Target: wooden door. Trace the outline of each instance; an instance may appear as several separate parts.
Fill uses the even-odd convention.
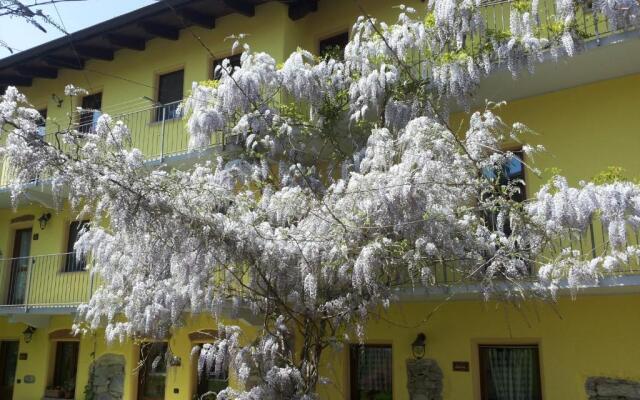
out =
[[[0,341],[0,399],[12,400],[13,396],[13,391],[16,374],[16,369],[18,357],[19,345],[19,341]]]
[[[140,359],[141,365],[138,371],[138,400],[164,400],[166,373],[166,364],[167,342],[157,342],[155,343],[148,343],[141,346],[140,355]]]
[[[83,110],[80,112],[79,126],[78,130],[83,133],[89,133],[94,131],[97,121],[101,114],[100,110],[101,110],[102,93],[97,93],[89,95],[83,97],[81,106]]]
[[[8,304],[15,305],[25,304],[26,300],[26,291],[29,267],[31,260],[30,255],[30,251],[32,232],[32,228],[16,230],[15,235],[13,253],[11,261],[11,273],[8,300]]]

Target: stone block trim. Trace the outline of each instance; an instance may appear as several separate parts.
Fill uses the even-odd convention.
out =
[[[120,400],[123,398],[124,386],[125,360],[124,356],[113,354],[105,354],[98,358],[93,365],[93,390],[96,400]]]
[[[411,359],[406,362],[407,365],[409,400],[442,400],[443,380],[443,374],[437,362],[431,359],[421,359],[419,360]]]
[[[640,381],[635,381],[622,379],[618,379],[606,377],[590,377],[586,380],[585,387],[589,400],[640,400]]]

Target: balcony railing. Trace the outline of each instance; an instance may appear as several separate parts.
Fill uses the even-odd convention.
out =
[[[617,26],[612,26],[604,15],[593,12],[592,1],[585,1],[583,5],[578,7],[573,28],[577,34],[586,40],[599,39],[611,34],[633,28],[629,24],[625,24],[625,18],[622,14]],[[510,17],[511,11],[515,8],[525,11],[530,11],[531,2],[526,0],[484,0],[481,5],[487,34],[497,34],[511,32]],[[553,39],[562,21],[558,17],[555,0],[539,0],[538,11],[534,19],[537,36],[542,38]],[[472,46],[480,42],[482,38],[476,36],[468,39],[468,44]]]
[[[185,126],[179,102],[162,105],[156,105],[150,108],[114,116],[113,119],[123,121],[131,133],[131,146],[140,150],[147,160],[163,160],[168,157],[184,154],[188,152],[189,136]],[[213,135],[208,147],[219,145],[223,143],[221,135]]]
[[[556,240],[544,250],[543,255],[551,260],[566,249],[576,252],[582,260],[591,260],[596,257],[601,256],[612,255],[612,248],[606,230],[600,223],[592,222],[584,232],[571,232]],[[431,273],[430,283],[438,287],[471,284],[479,284],[483,279],[485,274],[482,266],[478,266],[477,270],[472,272],[461,269],[458,261],[443,261],[430,265]],[[622,265],[611,271],[603,271],[602,276],[640,275],[640,258],[629,258],[626,264]],[[399,287],[420,286],[420,276],[418,272],[412,281],[409,276],[401,276],[396,279]],[[635,246],[640,245],[640,236],[638,231],[627,231],[627,244]],[[529,267],[528,273],[533,281],[538,276],[537,263],[527,263]],[[499,276],[495,277],[500,280]]]
[[[84,269],[86,264],[84,260],[77,260],[74,253],[57,254],[4,259],[0,259],[0,310],[5,309],[60,307],[74,307],[89,300],[94,288],[94,276]]]
[[[38,309],[63,308],[72,308],[89,301],[98,284],[97,279],[85,269],[86,260],[77,260],[74,253],[55,254],[5,259],[0,259],[0,311],[20,312]],[[577,251],[586,261],[596,256],[611,254],[611,248],[606,231],[598,225],[592,223],[583,234],[568,234],[565,239],[559,240],[547,249],[547,255],[552,256],[567,248]],[[444,261],[431,266],[432,273],[431,284],[437,287],[474,284],[480,283],[483,277],[481,273],[471,274],[467,271],[460,271],[454,262]],[[640,260],[632,259],[629,263],[605,275],[640,275]],[[640,244],[640,238],[636,232],[628,232],[629,244],[636,245]],[[398,277],[398,286],[403,287],[411,286],[410,279]],[[538,271],[533,269],[530,272],[533,278]]]
[[[139,149],[148,161],[162,161],[168,158],[185,154],[189,152],[189,135],[185,127],[180,108],[180,101],[163,105],[156,105],[138,110],[111,116],[114,121],[123,121],[130,131],[131,135],[130,147]],[[0,187],[7,186],[11,179],[15,176],[9,160],[4,160],[0,169]],[[95,115],[93,121],[73,127],[80,132],[94,132],[98,115]],[[58,134],[51,133],[44,136],[47,142],[59,144],[68,151],[71,145],[62,143]],[[222,134],[212,135],[211,142],[206,146],[195,150],[200,151],[210,147],[220,145],[224,143]],[[34,183],[39,178],[34,177]]]

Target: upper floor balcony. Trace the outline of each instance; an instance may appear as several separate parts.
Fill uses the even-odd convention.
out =
[[[532,15],[535,24],[534,28],[535,36],[551,40],[557,37],[562,27],[562,22],[559,18],[556,0],[539,0],[537,12],[533,10],[533,2],[529,0],[483,0],[481,6],[486,28],[485,36],[495,35],[499,36],[512,31],[511,10],[517,10],[522,14],[526,12]],[[617,25],[613,25],[601,14],[593,11],[593,1],[585,1],[583,5],[577,7],[575,21],[571,27],[577,34],[588,42],[592,40],[598,41],[613,34],[620,33],[633,28],[630,21],[624,19],[624,11]],[[468,43],[473,44],[473,37]]]
[[[91,273],[91,259],[78,259],[74,253],[61,253],[59,254],[37,255],[0,259],[0,314],[11,315],[68,313],[74,311],[78,305],[88,302],[100,283],[99,278]],[[480,265],[476,273],[458,269],[454,261],[443,260],[429,265],[432,273],[427,286],[420,282],[421,276],[417,273],[413,282],[405,275],[397,277],[394,285],[399,298],[407,301],[446,298],[456,299],[475,298],[481,295],[484,275]],[[607,232],[598,225],[591,224],[588,230],[581,234],[573,233],[549,247],[546,251],[550,258],[567,248],[578,252],[585,261],[599,256],[612,254]],[[640,286],[640,260],[630,259],[628,263],[610,272],[603,273],[598,282],[584,283],[580,289],[586,293],[621,293],[637,291]],[[640,239],[637,233],[629,232],[628,241],[638,245]],[[565,278],[558,286],[560,291],[568,292],[571,288]],[[505,282],[498,277],[493,280],[492,284],[498,291]],[[532,276],[531,283],[538,272],[534,266],[526,272]],[[518,283],[526,289],[529,281]]]
[[[49,313],[57,311],[71,312],[80,304],[88,301],[95,288],[95,278],[86,268],[86,261],[77,259],[75,253],[53,254],[0,259],[0,314],[30,313]]]
[[[475,271],[461,270],[456,261],[444,260],[429,266],[432,274],[428,280],[430,285],[426,287],[420,281],[420,272],[417,271],[413,277],[403,276],[397,279],[401,283],[396,289],[401,299],[414,300],[426,298],[463,299],[476,297],[484,291],[483,285],[490,284],[494,290],[499,291],[513,287],[506,277],[501,277],[502,271],[497,271],[492,282],[483,282],[485,275],[485,267],[479,265]],[[610,270],[602,270],[595,282],[576,273],[562,278],[557,284],[558,294],[574,294],[576,290],[591,294],[624,293],[636,292],[640,286],[640,258],[631,256],[626,262],[618,264]],[[570,251],[584,261],[589,261],[599,257],[611,256],[613,252],[607,231],[602,224],[593,220],[585,232],[569,232],[548,246],[543,253],[547,262],[551,262],[564,251]],[[523,290],[533,289],[533,285],[538,277],[540,262],[525,262],[530,280],[516,283]],[[627,244],[635,246],[640,244],[640,232],[627,230]]]
[[[185,127],[185,121],[182,117],[180,109],[180,101],[161,105],[155,105],[134,110],[112,116],[115,121],[123,121],[131,132],[130,148],[137,148],[142,152],[149,163],[177,163],[185,160],[189,152],[189,135]],[[0,207],[8,207],[9,191],[8,185],[14,175],[10,160],[6,159],[2,161],[0,172]],[[80,132],[92,132],[101,113],[97,111],[84,111],[76,118],[79,123],[74,127]],[[226,144],[222,134],[212,135],[211,142],[206,146],[190,151],[200,154],[208,149]],[[52,143],[58,143],[60,137],[55,133],[44,133],[44,127],[42,135],[46,141]],[[46,181],[46,177],[34,177],[32,186],[39,191],[47,191],[37,184]]]

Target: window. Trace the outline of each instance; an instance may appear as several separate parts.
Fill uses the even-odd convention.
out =
[[[164,399],[165,385],[167,368],[166,356],[168,347],[166,342],[144,343],[140,349],[140,366],[138,370],[138,400],[160,400]]]
[[[230,73],[232,73],[234,68],[241,66],[241,54],[237,54],[227,57],[217,59],[213,61],[212,70],[212,80],[219,80],[222,75],[222,71],[217,67],[221,66],[224,59],[229,59],[229,66],[231,70]]]
[[[53,373],[52,387],[61,388],[65,390],[71,391],[75,390],[77,370],[78,363],[79,345],[79,341],[55,341],[55,361]]]
[[[47,108],[39,110],[38,111],[39,113],[41,118],[37,120],[36,125],[37,123],[37,129],[38,135],[42,137],[45,136],[46,132]]]
[[[392,347],[389,345],[351,345],[350,350],[350,384],[351,400],[388,400],[392,399]]]
[[[485,177],[492,180],[497,180],[498,185],[505,186],[512,182],[519,190],[512,195],[511,199],[517,202],[523,202],[526,198],[525,175],[525,168],[523,162],[523,152],[519,150],[512,152],[513,156],[503,167],[499,172],[493,169],[485,169],[483,173]],[[497,230],[497,211],[488,211],[485,215],[486,220],[492,230]],[[509,235],[512,231],[508,225],[504,227],[505,234]]]
[[[507,400],[516,399],[541,400],[541,390],[538,349],[537,345],[509,346],[487,346],[481,345],[479,351],[482,400]]]
[[[224,370],[217,373],[214,371],[207,371],[205,368],[197,378],[197,391],[198,399],[207,400],[215,400],[217,394],[228,386],[228,370]],[[196,373],[199,371],[196,367]]]
[[[86,261],[85,257],[77,257],[74,246],[83,230],[88,228],[89,220],[85,220],[83,221],[73,221],[69,226],[68,238],[66,251],[67,253],[65,262],[63,272],[74,272],[86,270]]]
[[[184,70],[177,71],[165,74],[159,76],[158,83],[158,92],[157,101],[160,105],[160,107],[156,109],[155,121],[174,119],[179,117],[178,109],[179,103],[183,98],[184,74]]]
[[[14,244],[11,263],[9,283],[8,299],[8,304],[16,305],[25,303],[27,292],[26,293],[30,265],[31,263],[30,252],[32,236],[32,228],[16,230],[14,234]]]
[[[16,372],[19,350],[19,341],[0,341],[0,399],[12,399],[15,379],[16,381]]]
[[[203,400],[216,400],[216,394],[228,386],[228,370],[218,371],[207,371],[205,367],[202,371],[198,371],[199,356],[194,356],[192,366],[194,373],[194,393],[197,394],[197,398]],[[199,346],[202,351],[206,351],[206,346],[210,346],[213,339],[217,336],[217,332],[212,330],[201,330],[203,331],[194,332],[189,335],[193,346]]]
[[[519,189],[519,192],[513,195],[512,199],[522,203],[526,198],[526,192],[524,184],[525,178],[525,170],[523,162],[523,154],[522,150],[512,151],[513,156],[503,167],[499,172],[494,169],[486,169],[482,172],[486,178],[493,180],[497,179],[499,184],[504,186],[513,181]]]
[[[84,96],[82,99],[80,116],[79,121],[79,132],[85,133],[94,132],[96,124],[101,114],[102,100],[102,93],[95,93],[95,94]]]
[[[319,55],[324,58],[325,57],[332,57],[341,60],[344,58],[344,50],[349,40],[349,36],[348,32],[344,32],[334,36],[321,40],[319,44]]]

